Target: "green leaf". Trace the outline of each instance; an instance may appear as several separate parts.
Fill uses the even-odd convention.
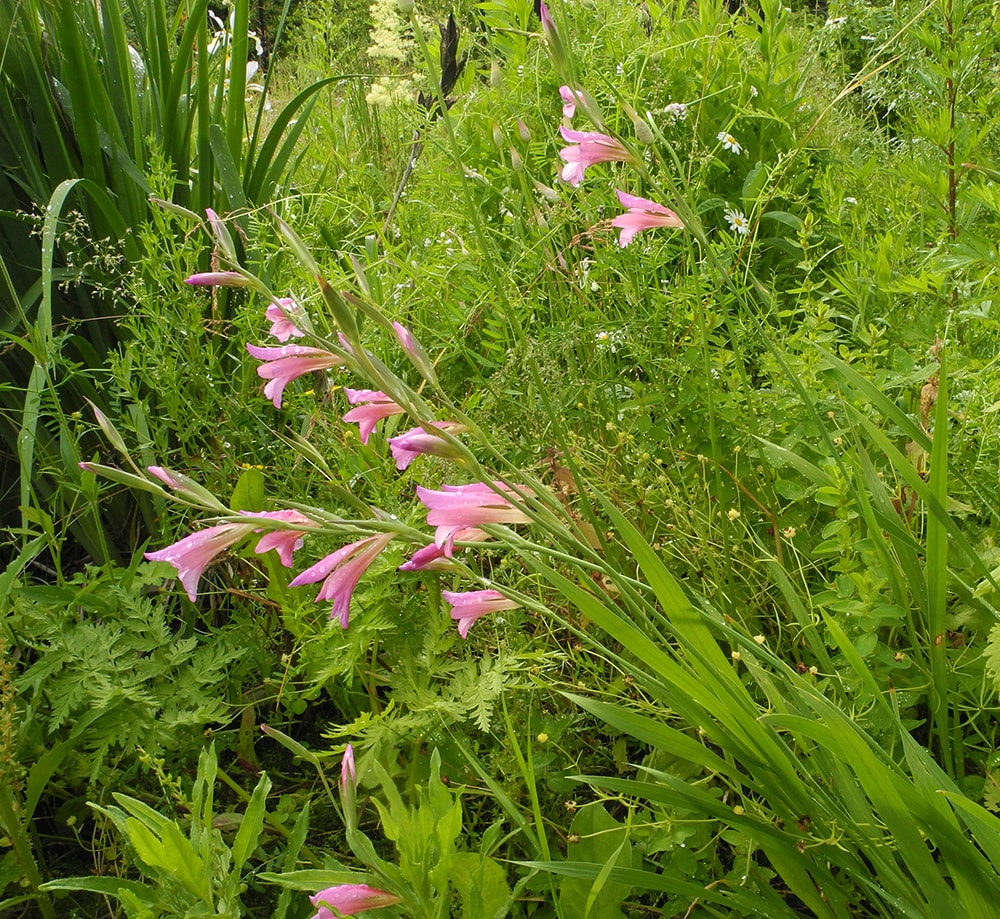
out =
[[[263,774],[257,784],[245,811],[236,838],[232,847],[232,875],[238,877],[254,849],[263,827],[266,810],[267,796],[271,788],[271,781],[267,775]]]
[[[511,893],[505,873],[493,859],[479,853],[469,852],[457,852],[452,860],[451,880],[462,899],[462,919],[502,919],[509,914]]]

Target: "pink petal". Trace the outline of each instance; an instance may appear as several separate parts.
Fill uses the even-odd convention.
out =
[[[163,549],[145,554],[146,560],[167,562],[177,569],[178,577],[190,600],[196,601],[198,584],[205,569],[220,553],[244,539],[253,532],[254,523],[226,523],[200,530]]]

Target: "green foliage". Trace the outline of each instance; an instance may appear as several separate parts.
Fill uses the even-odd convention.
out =
[[[87,891],[117,898],[129,919],[153,919],[160,916],[222,916],[236,919],[244,914],[239,898],[245,887],[244,877],[264,826],[267,797],[272,784],[265,774],[260,778],[242,814],[235,815],[238,827],[233,841],[228,844],[217,825],[220,815],[215,812],[215,785],[218,764],[213,744],[201,752],[191,798],[187,805],[190,815],[187,833],[179,820],[162,814],[140,800],[121,794],[113,795],[119,806],[95,808],[107,817],[129,845],[135,863],[149,883],[142,883],[113,877],[65,878],[45,885],[48,891]]]
[[[103,785],[142,749],[148,756],[181,755],[208,727],[232,720],[229,686],[238,686],[238,661],[246,656],[247,642],[236,630],[214,630],[210,636],[177,633],[177,624],[166,606],[149,590],[160,581],[150,565],[142,564],[133,572],[123,572],[114,580],[91,568],[60,587],[25,585],[12,590],[3,624],[18,646],[22,665],[17,681],[20,703],[30,715],[23,726],[22,756],[27,762],[69,738],[74,751],[60,764],[60,777],[71,786],[78,781]]]
[[[46,747],[25,803],[75,793],[48,786],[57,766],[85,781],[77,745],[105,758],[100,782],[137,781],[115,758],[138,744],[182,763],[195,726],[238,699],[250,659],[214,621],[249,630],[245,597],[266,590],[266,612],[253,604],[255,684],[235,742],[239,761],[287,778],[264,877],[282,887],[276,916],[305,914],[291,894],[343,883],[374,883],[404,898],[385,914],[562,917],[633,915],[989,916],[999,885],[996,692],[1000,682],[995,526],[1000,500],[988,473],[1000,463],[995,243],[998,228],[995,11],[973,3],[842,5],[827,23],[769,2],[731,18],[716,5],[624,7],[551,4],[561,53],[550,57],[528,4],[514,1],[457,11],[467,71],[438,119],[400,88],[433,83],[438,62],[434,18],[418,10],[407,60],[382,65],[371,57],[367,3],[331,18],[316,5],[305,8],[297,68],[279,86],[294,102],[246,143],[266,164],[244,168],[235,150],[239,125],[217,87],[189,126],[199,165],[178,185],[173,160],[157,147],[141,172],[162,199],[182,201],[197,191],[223,210],[233,254],[278,294],[294,293],[316,330],[302,343],[332,349],[348,369],[291,383],[279,412],[260,402],[257,369],[242,346],[263,339],[262,306],[236,291],[178,291],[181,276],[208,263],[193,215],[161,210],[128,224],[137,252],[122,283],[131,302],[107,376],[77,375],[114,417],[118,452],[136,451],[135,473],[112,473],[114,487],[140,484],[146,525],[173,532],[165,490],[142,478],[142,467],[170,462],[229,500],[206,505],[208,512],[296,505],[320,525],[294,560],[297,572],[359,536],[385,532],[414,547],[430,540],[412,485],[501,479],[528,485],[532,523],[490,529],[493,542],[459,550],[445,573],[395,574],[402,553],[388,548],[356,588],[347,632],[267,554],[216,564],[187,626],[174,626],[168,594],[141,596],[145,573],[121,592],[79,581],[18,590],[23,705],[43,726],[19,729],[25,763]],[[87,426],[70,413],[48,425],[80,341],[55,321],[22,346],[40,364],[11,416],[26,504],[11,584],[44,544],[59,545],[64,520],[92,528],[98,493],[88,472],[60,504],[38,488],[32,471],[75,467]],[[153,816],[136,788],[112,814],[148,883],[90,880],[135,915],[253,909],[254,889],[220,896],[227,855],[217,840],[205,851],[187,817]],[[557,182],[559,85],[567,81],[593,95],[573,126],[609,131],[630,147],[639,165],[596,164],[579,189]],[[460,418],[460,463],[422,456],[397,476],[385,440],[413,423]],[[480,619],[465,642],[454,636],[439,593],[471,582],[503,591],[523,608]],[[342,385],[386,388],[411,417],[386,419],[364,447],[342,423]],[[615,244],[616,187],[675,208],[686,229],[645,231],[625,250]],[[361,776],[358,812],[335,800],[322,738],[355,743]],[[65,187],[46,239],[74,247],[68,200],[91,186]],[[427,353],[411,361],[387,331],[393,319],[414,330]],[[296,188],[274,202],[280,230],[256,208],[278,195],[285,164],[295,164]],[[61,262],[52,260],[48,298],[57,318]],[[324,116],[293,137],[314,99]],[[29,852],[34,807],[27,808],[19,844]],[[252,743],[258,713],[275,743]],[[75,264],[94,274],[104,263],[90,251]],[[301,86],[336,74],[329,95]],[[95,717],[65,701],[81,691]],[[131,856],[109,853],[121,875]],[[166,691],[178,675],[188,695]]]

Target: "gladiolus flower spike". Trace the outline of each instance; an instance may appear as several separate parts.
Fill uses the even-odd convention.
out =
[[[295,302],[290,298],[281,298],[266,307],[265,318],[272,323],[270,334],[282,342],[286,342],[290,338],[294,337],[299,338],[303,337],[306,333],[296,325],[294,320],[295,312]]]
[[[254,548],[255,554],[263,554],[272,550],[276,551],[282,564],[286,567],[291,567],[293,562],[293,553],[302,546],[304,539],[303,533],[298,529],[273,529],[263,535]],[[318,523],[295,509],[273,512],[243,512],[246,516],[276,520],[304,527],[317,527]],[[258,527],[254,532],[261,532],[262,527]]]
[[[315,522],[296,510],[282,510],[273,512],[245,513],[248,521],[228,522],[197,531],[163,549],[145,554],[146,560],[167,562],[177,570],[179,579],[191,601],[195,603],[200,578],[209,564],[224,551],[263,529],[257,521],[262,518],[306,526],[316,526]],[[290,568],[293,552],[301,544],[302,534],[297,530],[276,529],[264,535],[258,542],[254,552],[261,554],[274,548],[285,566]]]
[[[257,524],[250,522],[221,524],[198,531],[161,550],[145,553],[146,560],[167,562],[177,570],[178,577],[190,600],[196,602],[199,581],[206,567],[222,552],[242,541],[254,532]]]
[[[532,520],[524,511],[514,505],[511,500],[498,493],[484,482],[460,486],[445,486],[439,491],[418,487],[417,496],[428,509],[427,524],[436,527],[435,545],[443,548],[445,556],[451,557],[454,540],[463,529],[491,523],[528,523]],[[507,486],[497,483],[498,488],[504,491],[512,492]]]

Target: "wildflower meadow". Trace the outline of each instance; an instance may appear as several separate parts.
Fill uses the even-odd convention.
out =
[[[647,917],[993,919],[1000,906],[1000,9],[971,0],[769,0],[612,3],[607,0],[332,0],[9,0],[0,5],[0,495],[0,916],[89,919],[397,917],[401,919],[643,919]]]

